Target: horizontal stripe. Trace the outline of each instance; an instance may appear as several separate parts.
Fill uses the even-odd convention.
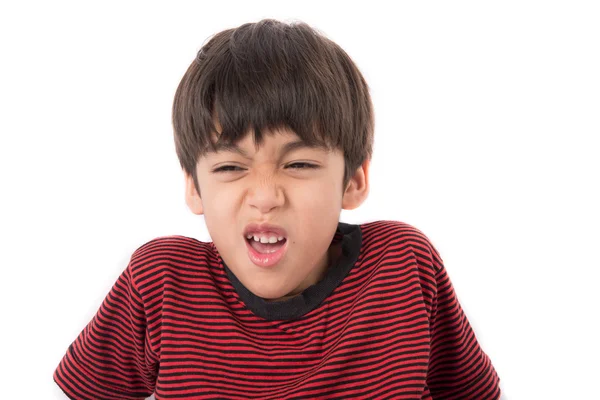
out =
[[[327,295],[319,302],[301,307],[288,315],[284,307],[265,304],[231,280],[227,268],[213,243],[177,235],[159,237],[144,244],[134,251],[128,264],[107,295],[93,318],[69,347],[53,374],[54,381],[70,399],[140,399],[154,394],[157,400],[245,398],[252,399],[360,398],[389,399],[494,399],[500,398],[499,379],[487,355],[483,352],[459,303],[439,253],[424,234],[409,224],[395,221],[376,221],[359,225],[340,224],[334,238],[345,246],[348,262],[337,266],[346,269],[337,279],[324,279],[313,288]]]

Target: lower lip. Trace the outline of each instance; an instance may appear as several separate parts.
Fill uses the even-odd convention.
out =
[[[248,256],[253,263],[258,266],[264,268],[270,268],[276,265],[285,254],[287,250],[288,239],[281,248],[275,252],[271,253],[259,253],[252,247],[247,239],[244,239],[248,250]]]

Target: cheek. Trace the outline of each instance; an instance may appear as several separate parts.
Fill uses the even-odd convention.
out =
[[[202,200],[204,209],[204,219],[207,227],[213,236],[230,236],[229,230],[238,226],[231,221],[239,214],[235,212],[237,197],[229,190],[214,190],[214,188],[207,188],[206,193],[202,196]]]
[[[217,185],[209,186],[207,185],[205,196],[202,197],[203,204],[205,209],[209,210],[214,214],[227,214],[229,209],[235,204],[239,195],[239,190],[236,190],[234,185]]]
[[[290,203],[294,204],[294,207],[305,209],[316,209],[323,210],[323,213],[341,206],[342,193],[341,188],[341,181],[336,180],[335,177],[322,177],[313,181],[307,180],[292,180],[281,183]],[[248,189],[245,184],[233,182],[224,185],[206,186],[206,193],[203,197],[203,204],[205,209],[205,213],[214,216],[219,216],[225,219],[229,218],[233,215],[232,211],[239,207],[243,200],[244,194]],[[315,193],[320,193],[316,197]]]
[[[296,187],[293,191],[289,192],[289,200],[294,209],[301,210],[301,213],[311,220],[317,220],[322,222],[336,217],[341,208],[342,197],[341,190],[341,184],[339,190],[334,182],[326,181],[317,185],[310,185],[307,187]]]

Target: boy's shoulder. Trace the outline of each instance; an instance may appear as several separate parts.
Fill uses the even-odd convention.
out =
[[[133,251],[130,260],[129,266],[132,277],[136,280],[139,276],[144,276],[160,274],[166,270],[181,271],[182,265],[184,265],[191,270],[203,269],[216,263],[215,250],[211,242],[204,242],[195,238],[179,235],[171,235],[157,237],[146,242]]]
[[[169,235],[167,236],[159,236],[144,243],[133,252],[133,255],[152,254],[163,251],[182,250],[180,249],[190,248],[196,250],[200,249],[211,250],[210,242],[204,242],[194,238],[181,235]]]
[[[438,272],[443,266],[443,261],[439,253],[428,236],[424,234],[421,230],[410,224],[402,221],[392,220],[378,220],[361,224],[362,240],[366,247],[377,248],[383,257],[394,257],[411,253],[414,257],[421,268],[424,268],[432,273]]]
[[[394,243],[407,243],[425,247],[433,246],[430,239],[419,229],[412,225],[403,221],[391,220],[377,220],[360,224],[361,230],[363,234],[363,240],[367,237],[371,237],[379,241],[390,241]]]

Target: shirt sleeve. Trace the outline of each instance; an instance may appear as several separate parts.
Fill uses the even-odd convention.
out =
[[[433,300],[431,315],[431,343],[430,360],[427,377],[427,383],[433,398],[448,400],[458,399],[463,400],[475,399],[479,400],[496,399],[500,398],[499,378],[488,356],[484,353],[477,340],[464,312],[458,301],[453,287],[437,251],[433,249],[434,265],[438,266],[435,275],[435,281],[437,293]]]
[[[148,398],[154,391],[156,378],[157,358],[149,345],[146,315],[141,297],[133,283],[131,271],[132,260],[126,269],[122,272],[104,300],[96,314],[69,347],[53,374],[53,379],[69,399],[112,399],[135,400]]]

